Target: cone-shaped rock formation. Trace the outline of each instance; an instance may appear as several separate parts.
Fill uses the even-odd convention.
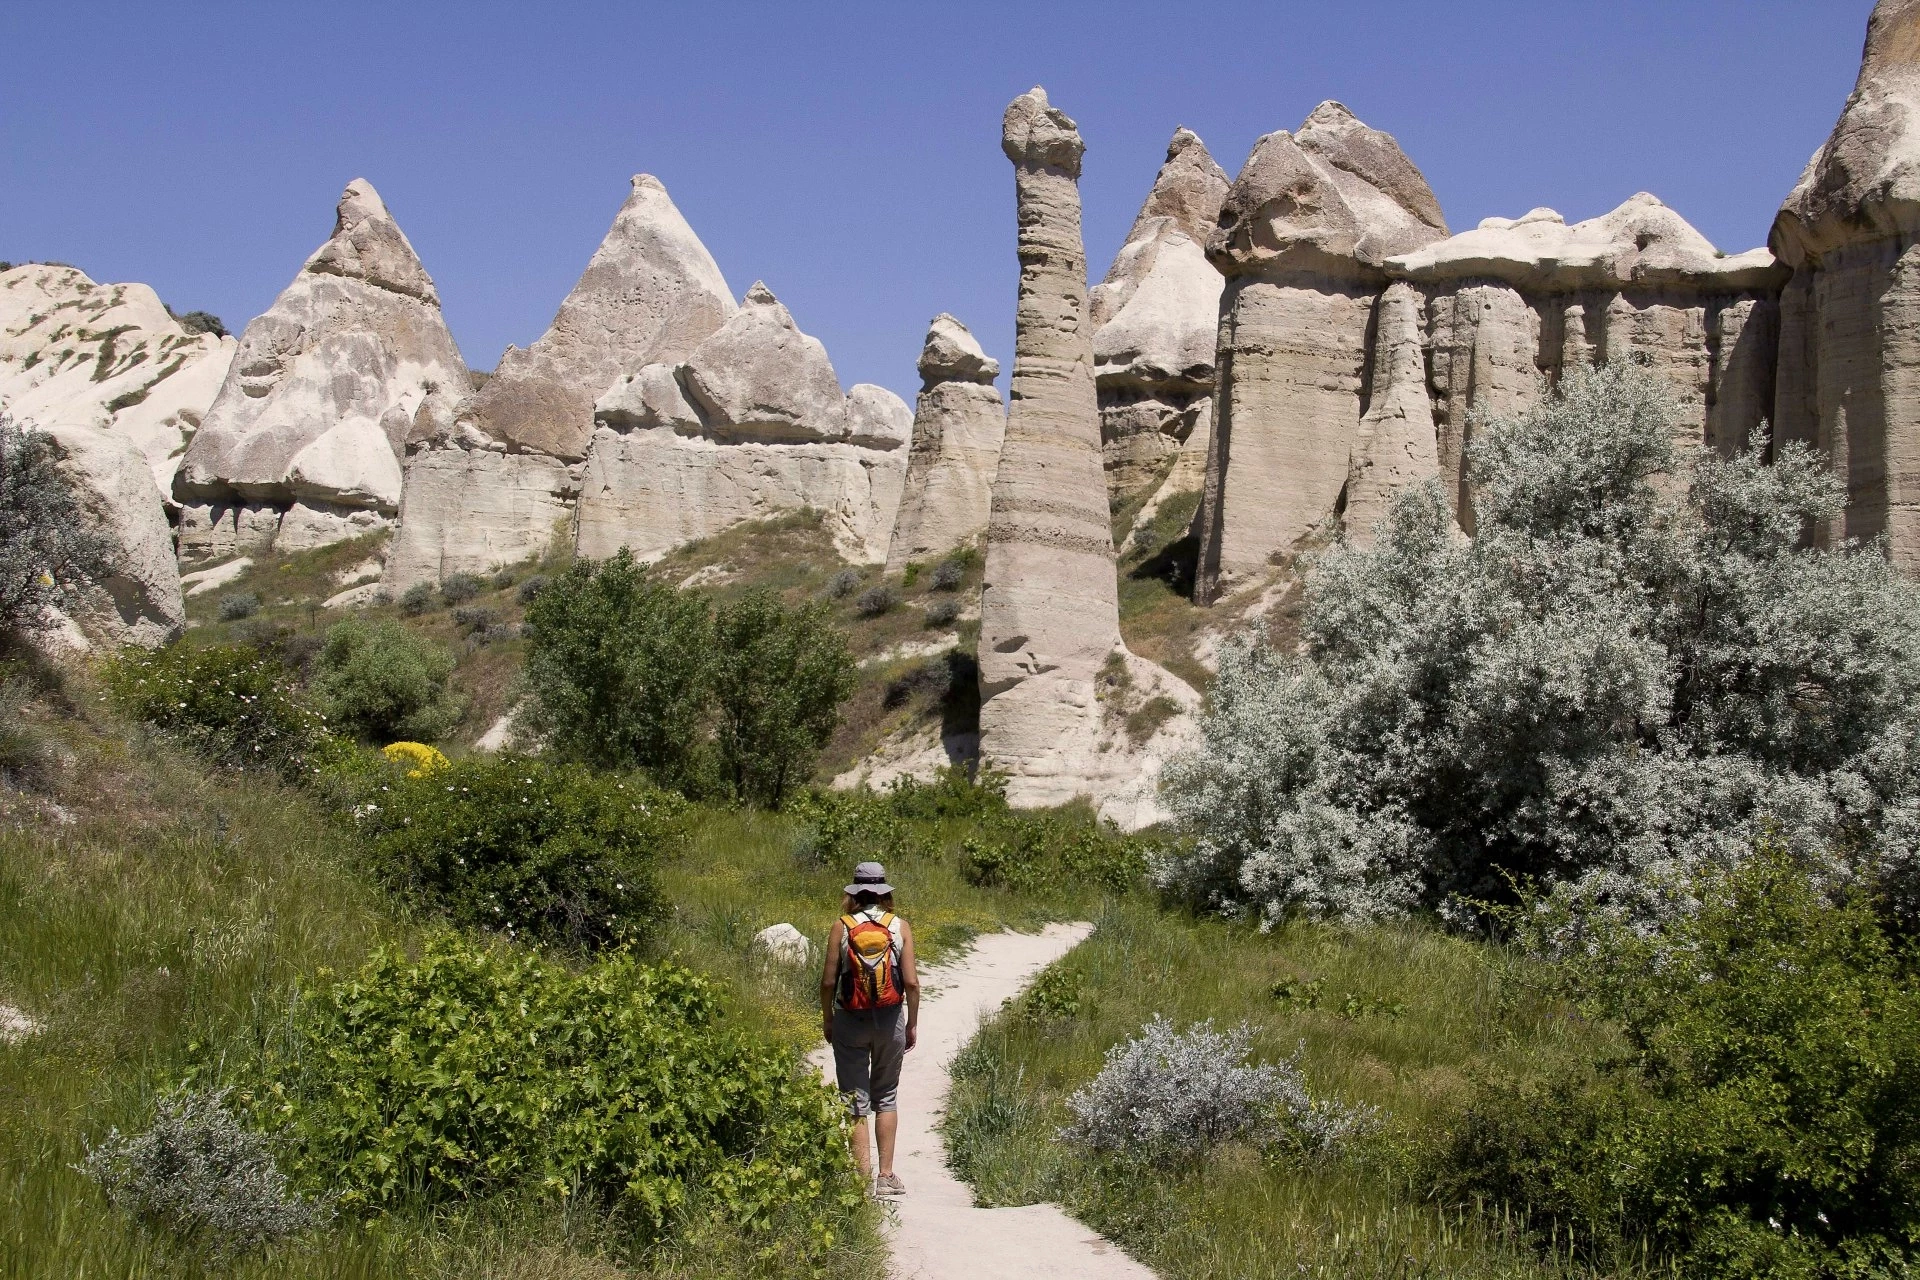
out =
[[[442,317],[433,283],[371,184],[356,178],[339,201],[335,230],[268,310],[246,327],[222,388],[187,450],[173,485],[182,505],[180,543],[183,556],[212,556],[269,543],[289,552],[380,528],[398,511],[402,495],[401,454],[417,420],[447,419],[469,384],[466,367]]]

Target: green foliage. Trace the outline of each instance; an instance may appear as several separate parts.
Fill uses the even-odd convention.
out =
[[[902,587],[909,589],[915,585],[923,569],[922,565],[918,562],[908,561],[903,568],[902,577]]]
[[[857,590],[862,580],[861,574],[856,570],[849,568],[840,570],[830,577],[825,587],[825,591],[829,598],[836,600],[843,599]]]
[[[644,768],[662,784],[690,791],[699,789],[704,769],[708,666],[713,650],[713,619],[703,598],[653,579],[624,549],[606,562],[576,561],[529,605],[524,623],[528,646],[524,678],[531,697],[527,718],[557,752],[609,768]]]
[[[258,595],[253,592],[237,592],[224,595],[219,599],[218,614],[221,621],[238,621],[249,618],[258,612],[261,603]]]
[[[444,736],[464,715],[464,702],[446,686],[455,664],[451,653],[397,620],[349,618],[330,627],[317,659],[312,689],[335,726],[368,742],[381,743],[402,740],[433,742]]]
[[[952,624],[959,616],[962,610],[961,602],[954,598],[942,598],[929,603],[924,611],[926,625],[933,627],[942,627]]]
[[[942,560],[936,566],[931,577],[931,585],[934,590],[949,591],[957,590],[961,586],[970,563],[970,559],[955,555]]]
[[[218,316],[204,310],[193,310],[178,316],[177,321],[184,330],[191,334],[210,334],[216,337],[229,337],[227,328]]]
[[[98,1183],[117,1207],[149,1224],[162,1227],[220,1256],[247,1251],[301,1232],[326,1217],[319,1204],[291,1193],[263,1135],[244,1126],[227,1107],[227,1090],[179,1091],[160,1099],[152,1126],[136,1136],[111,1131],[90,1150],[80,1169]]]
[[[869,618],[881,616],[891,611],[899,603],[899,595],[890,585],[879,584],[861,593],[855,600],[855,607],[860,616]]]
[[[1451,1142],[1443,1181],[1449,1191],[1526,1206],[1536,1223],[1598,1250],[1643,1237],[1680,1257],[1683,1274],[1706,1277],[1857,1277],[1905,1274],[1920,1258],[1920,1002],[1913,989],[1911,955],[1886,936],[1870,903],[1831,904],[1794,860],[1769,847],[1737,871],[1705,877],[1697,888],[1701,908],[1658,937],[1618,929],[1596,937],[1557,972],[1561,984],[1591,1015],[1615,1018],[1625,1031],[1626,1052],[1535,1082],[1496,1078],[1486,1083]]]
[[[1149,843],[1082,816],[1070,813],[1021,814],[1009,811],[1000,822],[964,839],[962,873],[971,883],[985,887],[1003,887],[1022,892],[1048,892],[1070,881],[1090,885],[1115,893],[1125,893],[1145,876]]]
[[[0,413],[0,633],[41,629],[50,623],[49,610],[75,603],[89,583],[99,582],[112,571],[115,551],[88,510],[77,485],[63,466],[64,454],[56,440],[44,432],[18,429],[7,415]]]
[[[715,787],[734,798],[774,806],[809,776],[817,753],[838,725],[840,705],[853,690],[853,665],[844,640],[821,603],[788,608],[771,591],[756,591],[715,611],[703,597],[654,578],[624,550],[606,562],[577,562],[529,607],[525,625],[528,647],[525,681],[533,699],[528,720],[563,754],[614,768],[642,768],[662,783],[694,795]]]
[[[403,614],[410,617],[415,617],[425,614],[433,607],[435,596],[434,586],[426,581],[412,584],[400,597],[399,605]]]
[[[719,764],[734,797],[778,808],[791,786],[810,775],[814,760],[839,723],[839,707],[854,690],[854,668],[844,634],[831,624],[829,609],[816,602],[788,610],[772,592],[763,589],[717,611],[708,672],[714,715],[714,741]]]
[[[197,650],[177,645],[160,651],[124,650],[106,664],[102,675],[111,694],[123,711],[180,741],[213,762],[230,767],[267,767],[292,777],[306,772],[333,749],[324,717],[298,689],[281,663],[248,646],[215,646]]]
[[[725,1027],[714,987],[688,970],[615,957],[577,972],[523,951],[493,952],[452,936],[431,941],[417,963],[383,949],[356,976],[319,992],[295,1012],[290,1043],[268,1054],[253,1101],[256,1114],[285,1145],[287,1167],[298,1185],[332,1190],[345,1210],[381,1210],[411,1198],[469,1198],[519,1186],[622,1206],[664,1236],[692,1203],[714,1208],[747,1230],[763,1229],[794,1205],[809,1210],[808,1253],[825,1253],[861,1202],[835,1099],[792,1055]]]
[[[479,595],[484,589],[485,585],[478,576],[467,573],[456,573],[447,576],[440,584],[440,596],[445,605],[454,606],[466,603]]]
[[[399,893],[466,926],[491,929],[531,941],[583,948],[644,942],[664,908],[652,869],[661,852],[678,839],[682,802],[637,781],[599,774],[582,766],[506,757],[467,759],[430,773],[393,781],[359,811],[359,820],[372,839],[374,862],[384,880]]]
[[[1020,1016],[1031,1022],[1069,1021],[1081,1012],[1083,1001],[1086,997],[1084,974],[1079,970],[1054,963],[1043,970],[1020,999],[1018,1006]]]

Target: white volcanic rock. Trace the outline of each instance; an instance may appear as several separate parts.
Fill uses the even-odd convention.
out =
[[[1121,650],[1113,551],[1101,455],[1077,180],[1083,147],[1075,124],[1037,88],[1011,102],[1003,119],[1003,150],[1015,168],[1020,276],[1010,413],[987,526],[980,648],[982,758],[1007,775],[1009,801],[1024,806],[1058,804],[1095,789],[1092,771],[1101,719],[1095,680],[1110,656]]]
[[[1372,399],[1356,440],[1344,517],[1349,539],[1362,547],[1371,546],[1377,528],[1400,493],[1438,477],[1439,465],[1433,408],[1428,393],[1420,326],[1421,297],[1412,285],[1402,282],[1391,285],[1378,303]]]
[[[595,402],[616,378],[650,364],[678,364],[736,313],[736,304],[717,265],[656,178],[644,173],[633,178],[628,200],[544,335],[525,350],[509,347],[492,377],[461,415],[485,436],[571,461],[584,457],[594,426]]]
[[[886,573],[900,573],[908,562],[931,562],[974,541],[987,529],[993,485],[1006,430],[1005,406],[993,382],[999,368],[960,321],[944,313],[932,320],[918,365],[924,385],[916,400],[903,493],[887,556]]]
[[[96,525],[111,539],[115,549],[113,570],[73,616],[85,633],[109,643],[158,647],[178,637],[185,628],[185,609],[170,527],[148,461],[130,440],[116,433],[73,424],[45,427],[61,448],[68,469],[80,482],[82,499]]]
[[[578,482],[566,464],[545,455],[453,447],[419,452],[410,459],[399,524],[389,554],[385,584],[396,598],[417,581],[437,582],[453,572],[481,573],[542,555],[570,539],[573,496]]]
[[[174,469],[220,388],[237,347],[234,339],[184,331],[150,287],[142,284],[99,285],[72,267],[31,264],[0,273],[0,407],[20,420],[46,426],[88,426],[127,438],[141,451],[163,496],[170,494]]]
[[[240,557],[203,569],[181,574],[179,580],[185,596],[189,598],[219,589],[231,583],[254,564],[250,557]]]
[[[755,935],[754,945],[761,954],[776,963],[793,966],[806,965],[812,960],[813,948],[808,938],[792,924],[783,922],[769,926]]]
[[[911,440],[914,420],[913,411],[893,392],[875,384],[861,383],[850,389],[845,400],[849,442],[866,448],[885,450],[906,448]]]
[[[1345,484],[1360,424],[1370,320],[1389,256],[1415,251],[1447,233],[1437,202],[1420,173],[1389,135],[1366,127],[1337,102],[1319,106],[1296,133],[1273,133],[1261,138],[1228,193],[1207,256],[1228,279],[1219,333],[1219,359],[1225,371],[1217,399],[1198,529],[1201,542],[1196,598],[1210,601],[1241,580],[1258,576],[1330,516]]]
[[[1196,135],[1183,128],[1175,132],[1164,163],[1127,238],[1102,283],[1090,291],[1095,369],[1109,488],[1123,497],[1156,480],[1166,460],[1179,453],[1198,431],[1202,464],[1210,422],[1222,276],[1207,260],[1204,245],[1213,232],[1230,182]],[[1198,488],[1200,479],[1189,466],[1180,470],[1180,486],[1166,494]]]
[[[221,554],[230,546],[249,547],[280,537],[283,514],[295,515],[286,549],[323,544],[382,526],[400,506],[399,456],[421,410],[447,417],[468,389],[468,372],[440,313],[437,292],[406,239],[370,184],[356,178],[340,198],[334,231],[268,311],[247,325],[225,381],[174,478],[175,496],[184,504],[182,555]],[[239,519],[239,507],[257,508],[253,521]]]
[[[790,313],[761,281],[754,283],[734,316],[686,357],[678,379],[704,421],[704,434],[725,442],[845,441],[849,433],[844,394],[822,343],[799,330]]]
[[[873,384],[860,384],[844,397],[823,345],[799,330],[788,310],[758,281],[739,310],[678,365],[653,364],[617,378],[595,405],[596,428],[587,450],[577,516],[577,549],[583,556],[604,557],[625,546],[644,560],[741,522],[808,507],[823,512],[838,551],[856,564],[884,561],[906,472],[912,417],[899,397]]]
[[[1827,455],[1847,487],[1847,505],[1840,520],[1815,532],[1821,542],[1886,537],[1891,560],[1909,575],[1920,576],[1920,122],[1920,0],[1880,0],[1871,15],[1859,78],[1838,122],[1775,217],[1769,246],[1794,273],[1781,298],[1775,423],[1779,440],[1802,442]]]

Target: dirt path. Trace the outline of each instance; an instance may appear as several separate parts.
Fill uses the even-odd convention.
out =
[[[1022,990],[1041,969],[1070,950],[1091,932],[1091,924],[1052,924],[1039,934],[1000,933],[979,938],[970,952],[955,964],[925,970],[919,1046],[908,1055],[900,1090],[902,1109],[895,1168],[909,1194],[892,1202],[888,1215],[894,1280],[1031,1280],[1036,1276],[1070,1280],[1153,1280],[1153,1273],[1054,1204],[986,1209],[974,1207],[971,1189],[948,1170],[939,1124],[949,1091],[948,1065],[985,1017]],[[824,1050],[817,1058],[831,1082],[831,1060]]]

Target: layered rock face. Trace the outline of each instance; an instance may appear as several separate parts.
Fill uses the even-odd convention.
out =
[[[1331,514],[1345,485],[1360,424],[1372,311],[1387,280],[1385,260],[1445,237],[1445,221],[1426,181],[1389,135],[1368,128],[1337,102],[1319,106],[1296,133],[1273,133],[1260,139],[1227,196],[1206,252],[1227,282],[1221,305],[1215,418],[1199,521],[1198,599],[1207,600],[1263,570]]]
[[[1020,272],[1011,404],[987,530],[980,644],[982,758],[1008,775],[1008,799],[1023,806],[1062,803],[1088,790],[1100,720],[1095,684],[1102,666],[1121,647],[1113,550],[1103,469],[1078,187],[1083,144],[1076,125],[1037,88],[1011,102],[1003,119],[1003,150],[1015,168]]]
[[[932,321],[917,365],[923,381],[913,413],[912,435],[903,492],[888,551],[886,573],[899,574],[909,562],[928,563],[976,540],[987,528],[991,506],[991,494],[1006,430],[1006,410],[994,382],[1000,370],[961,321],[943,313]]]
[[[1170,493],[1200,488],[1210,432],[1215,350],[1223,278],[1206,259],[1204,246],[1214,230],[1230,184],[1197,135],[1183,128],[1174,134],[1167,156],[1125,242],[1102,283],[1090,291],[1093,346],[1105,463],[1112,492],[1126,497],[1164,481]],[[1173,474],[1162,477],[1177,456]]]
[[[127,434],[68,422],[46,428],[62,449],[68,470],[81,481],[82,499],[94,521],[115,542],[114,571],[89,594],[86,608],[73,619],[83,634],[107,643],[157,647],[175,639],[185,631],[185,609],[172,532],[152,478],[151,461]]]
[[[301,550],[385,526],[401,507],[401,453],[418,423],[447,420],[468,389],[468,371],[443,320],[434,284],[370,183],[355,179],[339,201],[335,230],[268,311],[248,324],[223,384],[174,477],[174,494],[182,505],[179,543],[183,559],[219,556],[245,549]]]
[[[717,265],[656,178],[645,173],[632,178],[630,194],[584,272],[561,305],[546,333],[527,349],[508,348],[494,374],[461,417],[485,435],[515,448],[570,461],[583,459],[595,426],[595,401],[616,377],[649,364],[681,361],[734,314],[736,304]]]
[[[1675,426],[1681,444],[1709,445],[1729,454],[1743,450],[1771,410],[1778,292],[1783,275],[1766,249],[1727,257],[1661,201],[1644,192],[1604,216],[1570,226],[1553,210],[1537,209],[1519,219],[1487,219],[1476,229],[1387,261],[1389,272],[1416,285],[1426,298],[1427,341],[1440,478],[1465,531],[1474,527],[1465,458],[1477,423],[1525,412],[1565,370],[1582,365],[1628,361],[1641,365],[1666,386],[1681,411]]]
[[[652,363],[617,378],[597,402],[578,505],[578,551],[599,558],[625,547],[644,559],[746,520],[766,518],[805,507],[823,511],[839,552],[857,563],[883,562],[905,478],[913,415],[896,395],[872,384],[859,384],[844,396],[822,343],[798,329],[791,315],[764,284],[757,281],[736,313],[677,364]]]
[[[1920,0],[1880,0],[1871,16],[1859,79],[1839,121],[1776,216],[1769,245],[1793,274],[1782,295],[1776,425],[1780,439],[1802,441],[1826,454],[1847,485],[1847,506],[1838,527],[1819,530],[1821,540],[1887,538],[1890,555],[1906,573],[1920,575],[1920,127]]]
[[[33,264],[0,273],[0,407],[20,421],[47,428],[83,425],[128,439],[147,461],[160,497],[171,493],[173,474],[226,376],[237,346],[235,339],[185,331],[150,287],[143,284],[99,285],[72,267]]]

